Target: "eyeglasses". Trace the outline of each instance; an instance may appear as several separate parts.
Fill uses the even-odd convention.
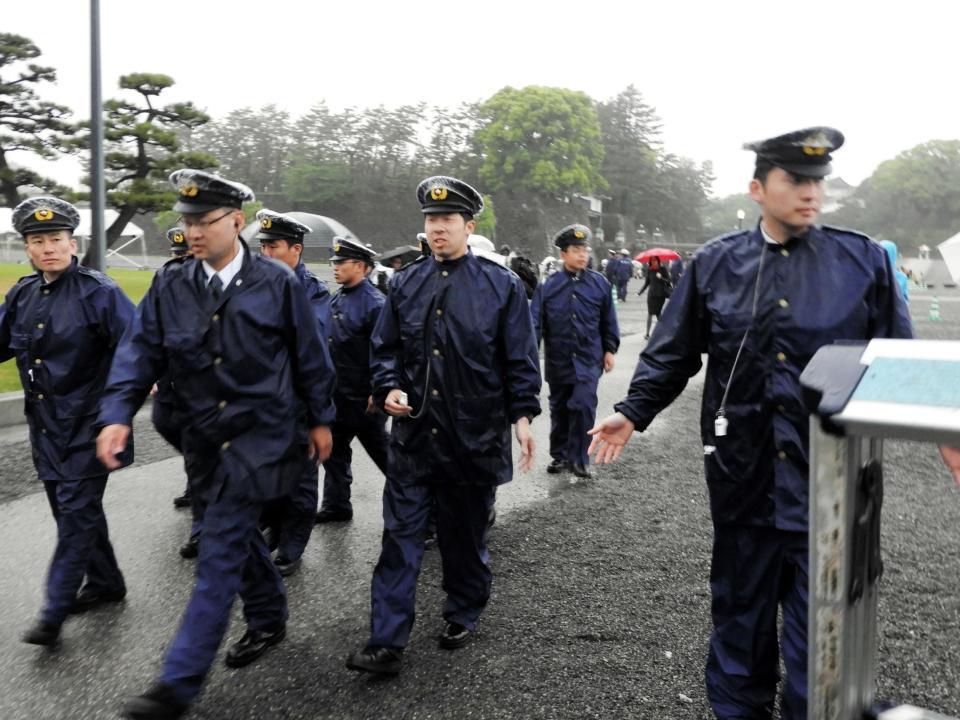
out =
[[[236,210],[230,209],[225,213],[211,220],[197,220],[190,218],[181,216],[177,223],[186,229],[198,229],[203,230],[209,227],[232,214]]]

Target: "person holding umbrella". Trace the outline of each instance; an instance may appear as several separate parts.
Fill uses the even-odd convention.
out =
[[[642,288],[637,292],[639,296],[649,289],[647,300],[648,310],[645,339],[649,339],[653,316],[657,317],[658,324],[665,301],[670,297],[673,288],[668,269],[662,264],[669,259],[678,259],[679,257],[675,252],[657,248],[640,254],[637,258],[638,261],[648,264],[645,275],[645,282]]]

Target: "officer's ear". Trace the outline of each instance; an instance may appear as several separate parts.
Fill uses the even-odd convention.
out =
[[[245,215],[241,209],[236,209],[233,214],[233,218],[235,231],[238,235],[245,225]]]
[[[465,222],[465,226],[467,234],[473,234],[476,228],[477,223],[475,219],[470,219]]]
[[[750,181],[748,188],[748,191],[752,199],[757,203],[762,204],[765,196],[765,188],[760,179],[755,178]]]

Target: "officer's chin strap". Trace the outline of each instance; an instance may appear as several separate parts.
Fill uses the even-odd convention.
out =
[[[727,381],[719,408],[716,413],[714,428],[716,437],[722,437],[727,434],[728,422],[725,416],[725,409],[732,380],[744,347],[757,314],[760,284],[764,262],[767,253],[766,242],[761,236],[761,250],[754,290],[751,318],[751,322],[744,333],[739,346]]]

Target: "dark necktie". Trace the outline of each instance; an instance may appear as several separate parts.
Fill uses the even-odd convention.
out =
[[[222,295],[223,285],[221,278],[218,274],[214,274],[208,284],[208,290],[213,300],[218,301]]]

